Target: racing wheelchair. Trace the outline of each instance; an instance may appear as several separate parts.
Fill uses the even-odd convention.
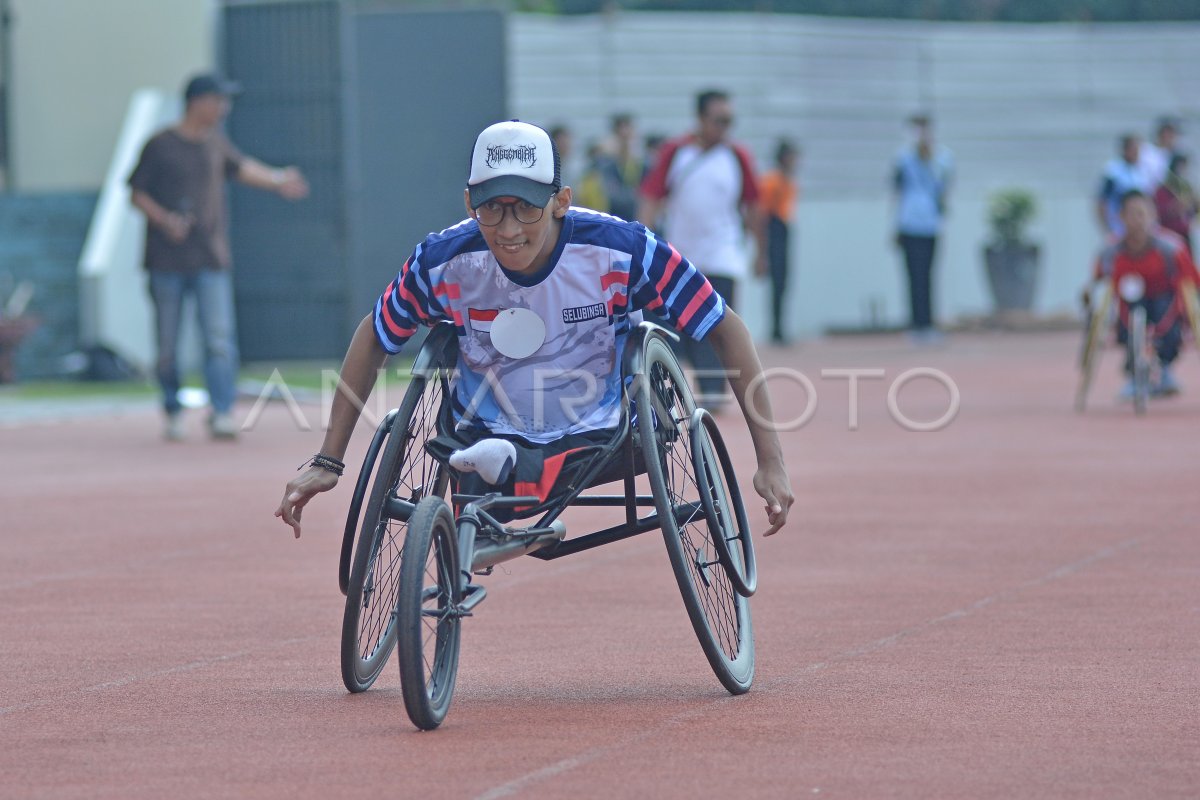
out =
[[[444,720],[454,694],[463,619],[473,614],[488,592],[476,579],[490,574],[496,564],[524,555],[551,560],[660,529],[690,621],[710,665],[722,685],[732,694],[748,692],[754,675],[755,657],[749,599],[758,584],[753,543],[731,458],[712,415],[698,407],[670,345],[676,334],[645,321],[630,331],[621,358],[623,398],[619,424],[605,442],[573,452],[546,497],[458,493],[456,471],[434,456],[426,443],[453,430],[452,383],[458,359],[454,325],[444,321],[433,328],[413,362],[411,381],[400,406],[384,418],[368,447],[349,508],[341,551],[339,582],[346,599],[341,646],[342,679],[349,692],[363,692],[375,682],[393,649],[397,651],[405,709],[417,728],[434,729]],[[623,507],[625,523],[569,538],[560,515],[570,507]],[[585,494],[588,489],[616,481],[624,483],[622,494]],[[639,494],[635,478],[645,474],[651,493]],[[536,521],[523,527],[496,517]]]
[[[1115,283],[1110,277],[1100,281],[1084,295],[1085,322],[1084,340],[1079,359],[1080,376],[1075,399],[1076,411],[1083,413],[1086,407],[1089,391],[1105,338],[1116,327],[1114,298],[1124,305],[1128,313],[1124,348],[1133,390],[1132,402],[1136,415],[1144,415],[1151,392],[1154,369],[1158,362],[1153,343],[1153,326],[1148,320],[1144,301],[1145,281],[1137,274],[1128,274]],[[1178,298],[1186,325],[1191,329],[1198,351],[1200,351],[1200,301],[1195,283],[1185,279],[1180,285]]]

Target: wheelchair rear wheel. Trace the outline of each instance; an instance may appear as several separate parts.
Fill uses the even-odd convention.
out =
[[[426,497],[417,503],[403,548],[398,606],[398,640],[397,653],[405,708],[413,724],[424,731],[439,727],[448,712],[455,686],[461,635],[461,618],[458,613],[459,593],[459,571],[455,521],[448,505],[439,497]]]
[[[414,375],[392,424],[376,468],[349,575],[341,641],[341,668],[344,685],[353,694],[368,689],[379,676],[396,641],[395,614],[402,550],[409,520],[390,515],[388,502],[397,499],[414,504],[424,496],[444,496],[448,480],[447,471],[423,449],[426,441],[438,435],[437,419],[447,398],[448,384],[446,365],[440,364]]]
[[[747,692],[753,680],[755,657],[749,601],[736,590],[725,568],[704,511],[691,444],[690,428],[697,405],[671,348],[660,334],[646,337],[635,396],[639,440],[671,564],[694,631],[717,678],[732,695]]]

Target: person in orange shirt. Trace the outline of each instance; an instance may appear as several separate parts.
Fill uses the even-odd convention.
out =
[[[782,315],[789,268],[789,241],[795,206],[800,194],[799,186],[794,176],[800,156],[799,148],[789,140],[783,139],[778,144],[775,157],[776,167],[762,178],[760,199],[761,218],[766,226],[765,236],[767,255],[765,261],[759,258],[757,270],[760,276],[769,274],[772,283],[771,304],[771,341],[782,346],[789,342],[783,331]]]

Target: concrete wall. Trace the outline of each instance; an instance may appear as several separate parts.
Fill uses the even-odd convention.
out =
[[[97,188],[102,183],[129,99],[136,89],[150,86],[178,95],[188,74],[214,64],[213,32],[218,6],[216,0],[10,0],[12,15],[11,134],[12,188],[23,193]]]
[[[1165,113],[1179,114],[1194,132],[1200,125],[1200,82],[1194,80],[1194,56],[1200,25],[982,25],[854,20],[759,14],[616,13],[572,18],[518,15],[510,26],[512,110],[519,117],[548,124],[568,122],[575,131],[576,151],[605,133],[610,113],[632,111],[642,131],[676,134],[692,127],[696,90],[716,85],[734,92],[737,121],[734,133],[767,165],[777,136],[788,135],[804,144],[804,199],[799,210],[799,242],[793,267],[798,278],[788,302],[796,330],[812,333],[830,326],[863,324],[872,298],[883,307],[887,323],[903,322],[907,302],[898,253],[891,245],[889,163],[904,140],[904,119],[917,108],[933,111],[940,140],[954,150],[960,168],[935,280],[942,320],[991,308],[980,252],[987,237],[985,213],[988,195],[1000,187],[1023,186],[1036,192],[1041,211],[1032,231],[1045,253],[1037,307],[1042,312],[1070,309],[1099,241],[1091,201],[1103,163],[1115,153],[1115,136],[1126,130],[1147,134],[1154,118]],[[765,308],[765,286],[745,286],[745,309]],[[756,332],[762,333],[763,314],[754,314]],[[577,157],[567,170],[577,175],[581,166]]]
[[[1153,118],[1163,113],[1179,113],[1194,134],[1200,127],[1200,82],[1194,79],[1194,53],[1200,25],[972,25],[846,20],[758,14],[620,13],[592,16],[513,15],[508,24],[510,112],[546,124],[566,121],[576,130],[577,150],[604,133],[611,112],[633,111],[642,130],[674,134],[692,126],[694,91],[713,84],[733,90],[739,119],[735,131],[765,164],[778,135],[794,136],[805,146],[795,284],[789,302],[796,330],[807,333],[866,322],[872,302],[882,309],[887,323],[904,319],[904,285],[891,234],[887,178],[889,161],[903,140],[903,119],[916,107],[931,109],[937,117],[939,138],[956,152],[960,173],[936,278],[942,319],[987,311],[989,301],[979,252],[987,236],[984,211],[989,193],[1002,186],[1021,185],[1036,191],[1042,210],[1032,230],[1045,252],[1037,309],[1046,312],[1069,309],[1099,241],[1089,199],[1117,134],[1126,129],[1147,133]],[[176,95],[187,73],[211,65],[218,0],[10,0],[13,11],[13,163],[18,191],[95,190],[103,180],[132,91],[147,85]],[[764,286],[746,286],[743,309],[765,308]],[[761,334],[762,314],[751,315]]]

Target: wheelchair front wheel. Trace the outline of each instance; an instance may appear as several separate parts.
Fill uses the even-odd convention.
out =
[[[418,502],[411,518],[403,553],[397,611],[398,625],[397,658],[399,664],[404,705],[411,720],[421,730],[431,730],[439,726],[448,712],[455,687],[461,635],[459,572],[455,522],[449,507],[440,497],[427,497]]]
[[[756,663],[749,600],[737,592],[727,570],[721,566],[720,552],[705,515],[691,447],[690,427],[696,407],[690,388],[668,343],[659,335],[646,337],[635,396],[639,441],[671,564],[692,626],[713,671],[724,687],[732,694],[743,694],[751,687]]]

